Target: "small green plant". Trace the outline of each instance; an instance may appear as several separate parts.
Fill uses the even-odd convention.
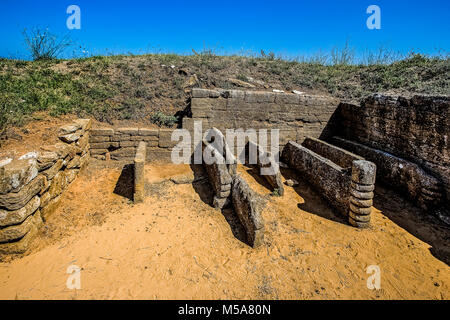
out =
[[[158,125],[159,126],[163,126],[171,127],[178,121],[178,117],[171,115],[167,115],[160,111],[153,113],[150,118],[150,121],[153,123]]]
[[[272,192],[272,196],[276,197],[280,197],[280,195],[281,197],[280,192],[278,188],[275,188]]]

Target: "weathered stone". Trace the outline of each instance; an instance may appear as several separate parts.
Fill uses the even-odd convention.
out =
[[[376,165],[373,163],[368,161],[362,160],[355,160],[354,162],[353,160],[352,175],[352,181],[353,181],[360,184],[367,185],[371,185],[375,184],[376,176]]]
[[[89,139],[89,143],[91,143],[91,145],[96,144],[94,143],[99,143],[110,142],[111,138],[111,136],[90,136]]]
[[[31,227],[34,223],[35,218],[32,214],[31,216],[29,216],[20,224],[9,226],[2,228],[0,228],[0,243],[3,243],[13,241],[22,238],[27,233],[30,231]]]
[[[84,169],[88,163],[89,161],[89,154],[87,153],[83,155],[82,155],[80,159],[80,170]]]
[[[241,87],[250,88],[254,88],[256,87],[252,84],[238,79],[230,78],[229,77],[228,82],[229,82],[235,85]]]
[[[294,187],[298,185],[298,182],[294,179],[289,179],[285,181],[285,184],[290,187]]]
[[[76,146],[77,146],[83,150],[87,148],[88,147],[90,138],[89,135],[84,135],[76,142]],[[96,137],[98,137],[97,135]]]
[[[73,122],[81,126],[82,130],[85,131],[89,131],[91,129],[92,125],[92,120],[90,119],[77,119]]]
[[[47,191],[50,186],[50,184],[51,180],[47,179],[47,177],[43,175],[41,175],[43,178],[43,186],[40,191],[39,194],[40,195],[44,194],[43,193]]]
[[[72,154],[71,156],[73,157],[75,153],[75,149],[70,144],[64,143],[56,143],[56,144],[48,146],[41,147],[42,151],[54,152],[56,153],[59,159],[63,159],[67,157],[68,155]]]
[[[346,217],[348,214],[348,206],[350,194],[349,191],[351,178],[347,171],[333,162],[294,142],[290,141],[284,148],[282,154],[282,158],[291,168],[296,170],[300,174],[336,209]]]
[[[65,142],[70,143],[74,142],[80,139],[82,134],[81,132],[76,132],[71,134],[59,136],[60,139]]]
[[[350,191],[351,196],[352,196],[359,199],[365,200],[369,200],[373,199],[374,195],[374,193],[372,192],[362,192],[355,190],[352,187]]]
[[[13,160],[5,165],[0,167],[0,194],[5,194],[9,192],[15,192],[17,191],[36,177],[38,173],[38,168],[37,164],[36,159],[32,158],[33,159]]]
[[[375,190],[375,185],[364,185],[356,183],[353,180],[351,183],[351,188],[357,191],[364,192],[371,192]]]
[[[58,130],[58,136],[63,136],[68,135],[74,133],[78,130],[82,129],[82,125],[78,123],[74,123],[66,125],[60,127]]]
[[[38,233],[39,228],[42,226],[42,219],[36,218],[35,223],[37,224],[33,224],[27,234],[21,239],[17,241],[0,244],[0,253],[7,254],[16,254],[23,253],[27,251],[31,243]],[[39,211],[33,215],[41,217]]]
[[[350,217],[349,218],[349,222],[352,226],[362,229],[368,228],[370,227],[370,223],[366,222],[361,222],[357,221]]]
[[[171,181],[176,184],[190,184],[194,182],[194,176],[193,172],[189,172],[187,173],[179,174],[171,177],[170,180]]]
[[[146,148],[146,143],[141,141],[137,147],[136,154],[134,160],[134,202],[143,202],[145,195],[145,172]]]
[[[93,136],[113,136],[114,134],[114,129],[110,128],[92,128],[90,132],[90,135]]]
[[[111,144],[114,142],[101,142],[99,143],[90,143],[91,149],[107,149],[111,147]]]
[[[361,155],[373,162],[377,164],[377,178],[394,188],[412,200],[417,204],[421,204],[421,196],[424,189],[432,188],[436,190],[431,196],[433,200],[424,205],[430,208],[437,206],[442,202],[442,195],[444,192],[441,182],[439,180],[423,170],[420,166],[416,164],[383,151],[379,150],[351,141],[338,137],[334,137],[333,142],[345,148]],[[357,185],[361,192],[363,188],[373,188],[373,186],[365,187],[362,185]]]
[[[329,159],[338,165],[344,168],[349,168],[353,166],[353,161],[358,160],[364,160],[364,158],[341,148],[339,148],[333,145],[312,137],[306,137],[302,145],[325,158]]]
[[[373,205],[373,201],[372,199],[368,200],[362,200],[357,198],[351,197],[350,196],[350,201],[356,206],[362,208],[367,207],[371,207]]]
[[[349,218],[357,222],[368,223],[370,222],[371,218],[371,216],[369,215],[358,215],[351,211],[349,211]]]
[[[91,148],[90,151],[90,152],[92,156],[103,155],[110,151],[107,149],[95,149]]]
[[[261,214],[265,206],[265,201],[252,190],[250,188],[244,180],[237,174],[234,178],[232,190],[232,202],[235,211],[246,231],[248,244],[254,247],[256,247],[262,244],[264,240],[264,222]]]
[[[372,211],[372,207],[359,207],[355,205],[352,203],[349,204],[350,211],[351,211],[357,215],[370,215]]]
[[[120,141],[119,143],[120,147],[135,147],[139,145],[139,141]]]
[[[137,135],[139,135],[139,129],[137,128],[120,128],[115,131],[122,134],[127,134],[132,136]]]
[[[251,141],[249,141],[246,147],[247,154],[250,158],[250,164],[258,165],[257,166],[259,169],[260,174],[269,184],[273,189],[277,191],[280,196],[284,196],[284,189],[278,164],[273,156],[263,148],[257,144]],[[251,159],[251,158],[255,157],[257,159]]]
[[[106,158],[105,154],[101,154],[103,155],[92,155],[92,157],[98,160],[106,160]]]
[[[4,195],[0,195],[0,208],[5,208],[8,210],[17,210],[25,206],[33,197],[39,193],[42,188],[44,184],[44,178],[40,175],[39,175],[26,185],[21,188],[18,192],[11,192]]]
[[[26,218],[32,214],[39,208],[40,202],[40,197],[36,196],[30,200],[25,206],[17,210],[11,211],[0,209],[0,227],[10,226],[22,223]]]
[[[52,199],[47,205],[40,210],[42,218],[45,221],[57,210],[60,204],[60,202],[61,196],[57,196],[57,197]]]
[[[206,89],[194,88],[192,90],[192,97],[195,98],[216,98],[220,97],[220,91],[210,90]]]
[[[174,146],[179,142],[177,141],[172,141],[171,138],[172,134],[174,130],[172,129],[160,129],[159,134],[159,147],[162,148],[170,148]]]
[[[49,192],[45,192],[41,195],[40,206],[41,209],[46,206],[47,206],[50,201],[52,198],[51,194]]]
[[[68,169],[70,170],[66,170],[65,175],[66,181],[66,185],[68,185],[74,181],[79,171],[79,169]]]
[[[49,180],[53,179],[54,176],[60,171],[64,164],[64,161],[61,159],[59,159],[53,166],[46,170],[42,171],[42,175],[43,175]]]
[[[66,168],[69,169],[71,169],[80,168],[81,164],[81,157],[77,155],[67,164]]]
[[[214,195],[212,206],[216,209],[222,209],[226,207],[227,207],[230,202],[230,200],[227,196],[227,198],[222,198],[215,196]]]
[[[66,181],[65,172],[63,171],[59,171],[52,180],[50,184],[50,186],[48,192],[51,196],[51,198],[54,198],[58,196],[62,193],[66,186]]]
[[[138,130],[140,136],[153,136],[158,137],[159,134],[159,130],[157,129],[151,129],[143,128],[139,128],[139,132]]]

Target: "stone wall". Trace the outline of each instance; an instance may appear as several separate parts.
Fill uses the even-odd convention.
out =
[[[439,207],[445,197],[443,187],[439,180],[426,172],[418,165],[410,161],[395,156],[389,153],[338,137],[334,137],[332,140],[335,144],[362,156],[366,159],[376,163],[378,168],[377,173],[378,180],[384,182],[393,187],[400,193],[406,196],[420,206],[429,209]]]
[[[62,193],[75,178],[79,172],[87,163],[89,159],[89,133],[91,126],[91,119],[79,119],[68,125],[59,128],[58,133],[61,142],[48,146],[41,147],[39,151],[28,153],[17,159],[6,159],[1,161],[0,166],[0,253],[21,253],[27,250],[30,242],[37,233],[39,228],[48,217],[57,208]]]
[[[322,156],[302,145],[290,141],[283,150],[282,157],[287,164],[294,169],[311,184],[328,203],[343,215],[348,217],[350,224],[356,227],[363,228],[368,226],[370,222],[370,214],[372,205],[376,171],[376,165],[346,151],[320,141],[314,141],[314,143],[309,143],[305,140],[304,144],[313,146],[320,151],[324,151],[332,158],[340,159],[339,155],[346,154],[345,159],[353,159],[350,168],[343,168],[329,159]]]
[[[332,206],[345,216],[348,214],[350,190],[350,172],[341,167],[330,160],[321,156],[305,147],[294,142],[290,141],[283,150],[282,158],[290,168],[294,169],[312,185]]]
[[[203,131],[215,126],[224,133],[226,129],[280,129],[280,146],[284,146],[290,140],[301,143],[306,136],[318,137],[324,137],[328,134],[329,123],[339,103],[338,99],[322,96],[267,92],[228,90],[216,89],[218,90],[193,89],[190,107],[192,116],[183,118],[183,128],[192,130],[194,121],[201,120],[203,124]]]
[[[442,181],[446,192],[447,204],[450,197],[450,152],[449,143],[450,121],[450,97],[415,96],[411,98],[394,97],[375,94],[365,99],[360,106],[344,103],[340,104],[337,115],[339,125],[336,129],[336,135],[391,154],[417,164],[424,170]]]
[[[117,160],[133,162],[136,153],[136,149],[140,141],[146,142],[147,146],[147,152],[146,157],[147,161],[171,161],[171,149],[179,142],[171,142],[171,136],[174,129],[159,129],[137,128],[92,128],[90,136],[91,156],[97,159],[104,160]]]

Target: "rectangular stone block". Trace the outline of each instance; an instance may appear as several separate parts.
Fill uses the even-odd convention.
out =
[[[151,129],[143,128],[139,128],[139,135],[142,136],[153,136],[158,137],[159,133],[159,130],[157,129]]]
[[[159,147],[162,148],[170,148],[176,145],[177,143],[177,141],[171,141],[171,136],[174,130],[175,129],[160,129],[159,136]]]
[[[90,132],[90,135],[93,136],[112,136],[114,133],[114,129],[110,128],[92,128]]]
[[[139,135],[139,129],[137,128],[119,128],[115,131],[122,134],[128,134],[133,136],[135,135]]]
[[[111,140],[111,136],[90,136],[89,141],[90,143],[94,143],[109,142]]]

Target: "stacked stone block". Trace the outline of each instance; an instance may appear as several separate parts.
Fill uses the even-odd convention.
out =
[[[290,141],[283,150],[282,157],[289,166],[294,169],[310,183],[329,204],[346,217],[350,213],[349,220],[352,225],[358,227],[366,227],[370,221],[370,212],[373,200],[373,193],[376,175],[376,166],[372,162],[361,160],[358,156],[345,152],[348,158],[353,157],[352,168],[351,172],[335,163],[329,159],[305,147],[294,142]],[[325,143],[323,147],[329,155],[333,146]],[[343,153],[342,149],[336,148],[335,153],[338,154]],[[313,144],[317,147],[319,143]],[[316,148],[320,151],[323,148]]]
[[[146,159],[149,161],[155,161],[159,160],[166,161],[170,161],[172,147],[176,145],[178,141],[171,141],[171,136],[174,129],[154,129],[133,127],[131,128],[96,128],[92,129],[90,138],[91,150],[91,156],[100,160],[111,160],[126,161],[132,163],[134,159],[139,142],[144,141],[147,145],[147,149]]]
[[[374,94],[362,101],[360,106],[347,103],[340,104],[336,118],[339,125],[336,129],[336,134],[343,138],[389,154],[397,158],[390,158],[396,163],[403,165],[397,159],[403,159],[420,167],[423,171],[439,180],[443,188],[440,188],[430,180],[430,186],[423,189],[423,195],[419,198],[414,192],[417,188],[400,188],[406,191],[409,197],[431,212],[437,207],[447,207],[447,221],[450,216],[450,152],[448,134],[450,130],[450,96],[425,96],[417,95],[410,98]],[[415,184],[414,177],[403,176],[408,180],[402,181],[403,186]],[[375,162],[379,167],[384,166],[383,162]],[[397,184],[385,181],[398,189]],[[397,176],[395,165],[391,171]],[[382,158],[377,156],[382,161],[387,161],[387,157]],[[413,171],[418,171],[410,166]]]
[[[204,131],[212,127],[216,127],[223,132],[227,129],[279,129],[280,141],[281,148],[291,140],[301,143],[306,136],[322,137],[328,133],[329,123],[333,119],[333,115],[339,104],[338,100],[330,97],[314,95],[250,91],[215,89],[217,90],[197,89],[192,90],[191,107],[192,118],[183,117],[183,129],[192,130],[194,121],[202,121]]]
[[[229,204],[233,179],[236,174],[236,169],[237,163],[236,159],[229,149],[224,136],[218,129],[212,128],[207,136],[202,141],[203,163],[214,191],[213,206],[218,209],[222,209]],[[221,150],[214,148],[213,139],[217,139],[221,142],[217,145],[220,146]],[[216,161],[209,163],[205,159],[208,155]]]
[[[363,160],[357,160],[353,162],[350,189],[349,216],[349,222],[352,226],[360,228],[367,228],[370,224],[370,217],[374,194],[376,175],[376,165],[371,162]]]
[[[85,166],[89,159],[89,132],[92,122],[88,119],[79,119],[68,125],[59,128],[58,135],[61,142],[48,146],[41,147],[39,151],[28,153],[17,159],[7,159],[0,162],[0,253],[21,253],[27,250],[31,241],[34,237],[45,220],[58,206],[61,195],[64,190],[75,178],[81,169]]]
[[[445,191],[441,181],[421,168],[420,166],[412,162],[383,151],[369,147],[365,145],[344,139],[340,137],[333,137],[332,142],[348,150],[362,156],[366,159],[373,162],[377,165],[377,178],[394,188],[400,193],[406,196],[419,206],[425,209],[430,209],[435,208],[442,204],[445,197]]]

